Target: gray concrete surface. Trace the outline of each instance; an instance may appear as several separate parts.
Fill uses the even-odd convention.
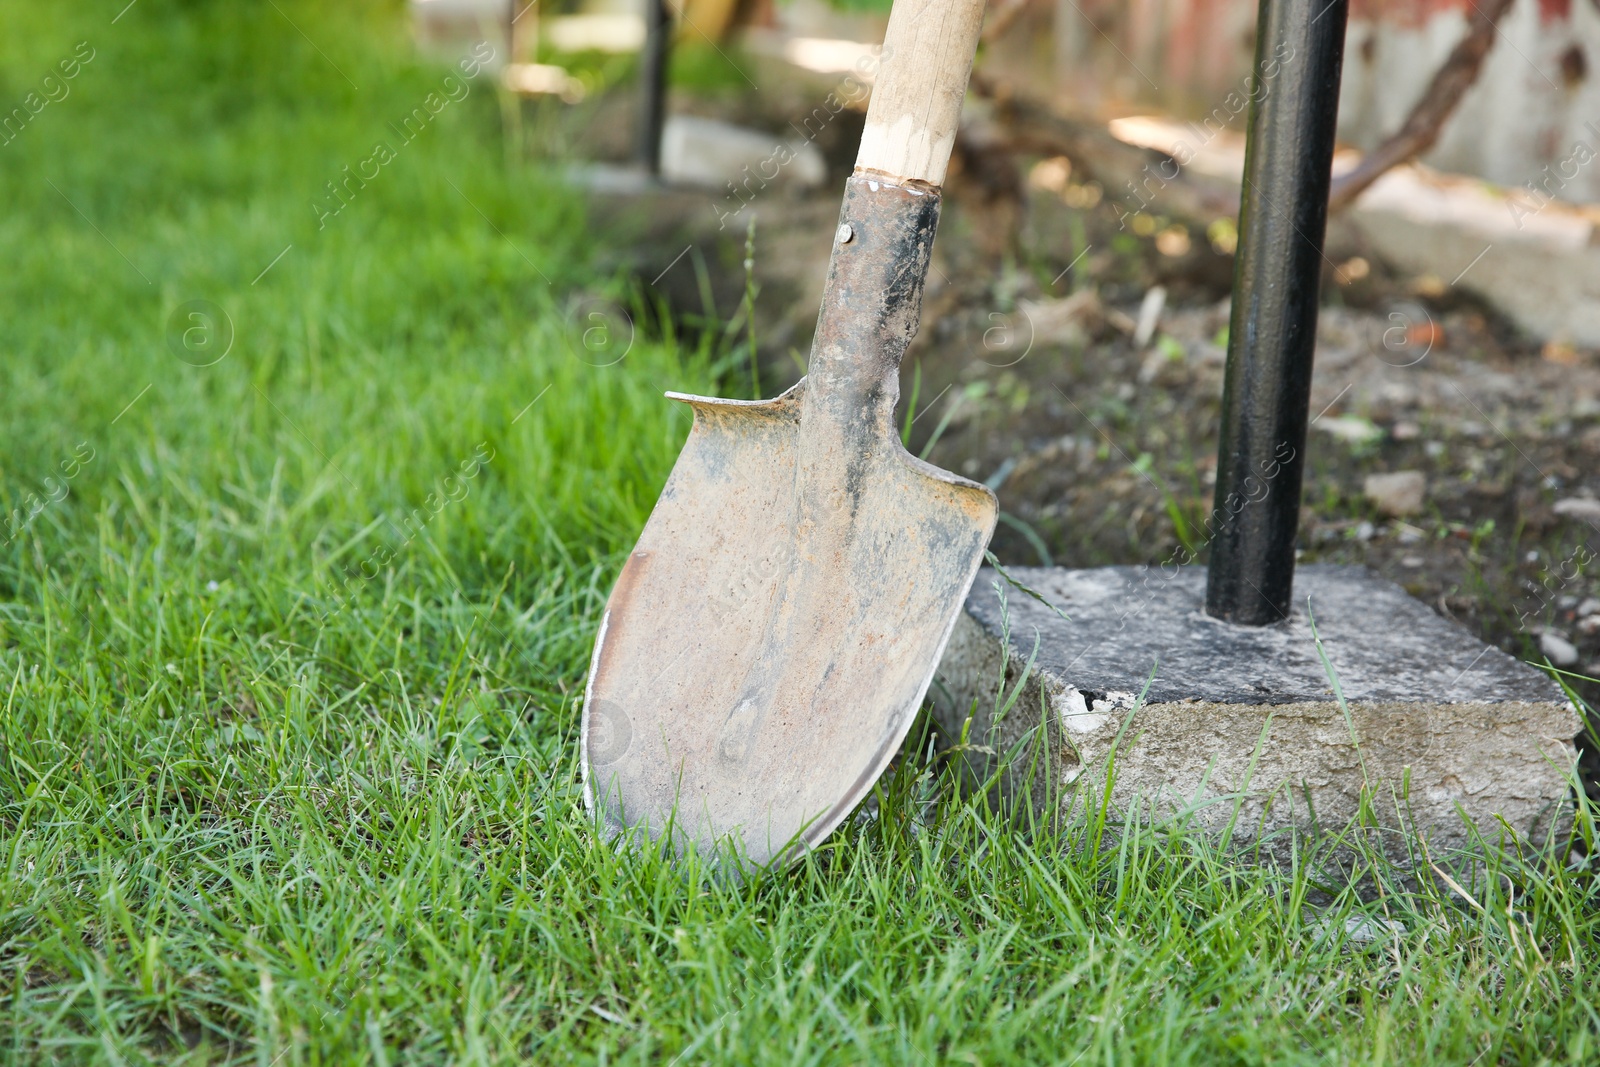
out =
[[[1044,597],[1066,619],[985,567],[977,578],[935,678],[935,716],[950,738],[967,737],[966,758],[973,776],[986,776],[1006,753],[1023,756],[1001,777],[1001,788],[1068,805],[1083,798],[1086,783],[1102,784],[1115,753],[1112,804],[1124,815],[1137,806],[1165,815],[1189,811],[1196,825],[1215,830],[1235,821],[1235,840],[1295,829],[1341,830],[1367,796],[1377,827],[1415,828],[1445,849],[1469,845],[1468,818],[1492,839],[1508,824],[1523,840],[1541,842],[1567,821],[1579,718],[1558,688],[1544,674],[1491,647],[1363,568],[1315,565],[1298,570],[1292,618],[1265,628],[1233,627],[1203,614],[1204,568],[1007,568],[1013,579]],[[1379,831],[1395,852],[1404,851],[1403,839]],[[1332,671],[1325,667],[1312,630],[1313,620]]]

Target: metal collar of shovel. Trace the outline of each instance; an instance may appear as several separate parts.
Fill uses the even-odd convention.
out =
[[[694,428],[612,592],[595,643],[584,707],[582,745],[585,800],[606,833],[657,844],[676,857],[695,850],[724,870],[788,862],[827,836],[864,797],[898,750],[917,712],[994,527],[998,507],[990,490],[909,456],[893,428],[900,362],[916,330],[939,209],[939,195],[981,23],[982,0],[899,0],[893,10],[855,174],[848,181],[807,377],[773,400],[747,402],[671,394],[694,409]]]

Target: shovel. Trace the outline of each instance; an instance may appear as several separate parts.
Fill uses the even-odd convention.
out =
[[[978,39],[984,0],[897,0],[893,7],[855,171],[848,180],[807,376],[775,400],[739,401],[668,393],[693,409],[694,427],[610,598],[595,643],[583,712],[582,758],[585,801],[608,835],[642,834],[680,856],[692,851],[755,867],[787,862],[824,839],[868,792],[901,745],[917,713],[996,522],[997,500],[987,488],[921,461],[904,450],[894,427],[899,365],[918,324],[944,176]]]

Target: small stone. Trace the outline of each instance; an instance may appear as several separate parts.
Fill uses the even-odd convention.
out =
[[[1403,924],[1386,918],[1354,915],[1347,917],[1341,925],[1332,918],[1323,918],[1311,924],[1310,928],[1315,932],[1315,943],[1320,944],[1338,939],[1342,930],[1345,949],[1370,948],[1403,937],[1407,931]]]
[[[1344,925],[1345,931],[1350,941],[1359,944],[1365,944],[1391,938],[1403,937],[1408,930],[1402,923],[1386,918],[1374,916],[1351,916],[1346,918]]]
[[[1400,421],[1395,423],[1391,429],[1391,435],[1394,440],[1399,441],[1413,440],[1420,436],[1421,428],[1417,423],[1410,421]]]
[[[1166,302],[1167,292],[1164,286],[1157,285],[1147,291],[1141,303],[1132,339],[1135,348],[1141,350],[1149,344],[1154,337]]]
[[[1364,494],[1382,514],[1392,517],[1401,517],[1418,514],[1422,509],[1426,490],[1426,478],[1421,471],[1405,470],[1391,473],[1368,475],[1364,482]]]
[[[1540,648],[1544,655],[1557,667],[1570,667],[1578,662],[1579,654],[1575,646],[1564,637],[1554,631],[1546,631],[1540,638]]]
[[[1600,500],[1577,497],[1561,499],[1552,507],[1555,514],[1591,523],[1600,522]]]
[[[1449,288],[1439,276],[1431,273],[1424,273],[1411,281],[1411,290],[1418,295],[1433,298],[1441,297]]]
[[[1557,337],[1547,341],[1541,349],[1542,360],[1562,366],[1576,366],[1579,361],[1579,352],[1572,343],[1564,338]]]
[[[1579,617],[1600,616],[1600,598],[1594,597],[1589,597],[1581,602],[1577,607],[1576,613]]]
[[[1600,633],[1600,614],[1584,616],[1578,621],[1577,626],[1578,631],[1586,636],[1590,636]]]
[[[1402,566],[1409,568],[1421,568],[1425,563],[1424,557],[1413,555],[1408,555],[1401,559]]]
[[[1353,445],[1367,445],[1380,440],[1384,435],[1384,431],[1368,419],[1355,415],[1342,415],[1315,420],[1313,424],[1317,429]]]
[[[1375,526],[1369,521],[1362,521],[1356,527],[1354,531],[1354,535],[1357,540],[1364,542],[1369,541],[1375,536],[1376,530]]]

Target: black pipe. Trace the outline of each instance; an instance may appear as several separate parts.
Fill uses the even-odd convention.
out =
[[[1215,618],[1246,625],[1264,625],[1287,617],[1291,598],[1326,218],[1348,0],[1260,0],[1224,391],[1206,611]]]
[[[641,114],[636,149],[636,161],[651,177],[658,177],[660,172],[661,136],[664,119],[667,70],[671,30],[671,20],[665,0],[645,0],[645,40],[640,63]]]

